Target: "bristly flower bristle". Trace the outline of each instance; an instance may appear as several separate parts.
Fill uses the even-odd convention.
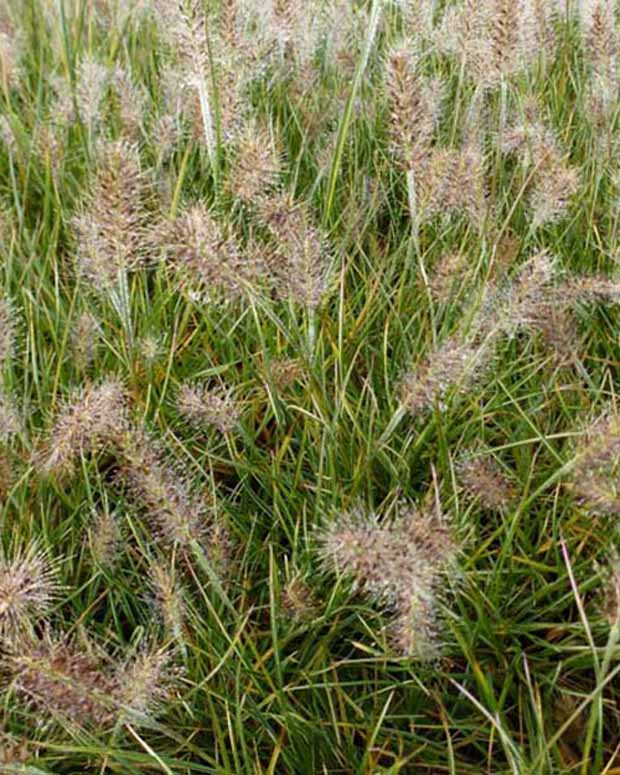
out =
[[[217,389],[209,387],[206,383],[201,384],[185,383],[180,388],[177,398],[177,407],[181,415],[191,424],[198,428],[213,426],[222,434],[230,433],[237,427],[241,415],[240,408],[231,396],[228,390]]]
[[[160,245],[172,270],[175,274],[181,287],[191,298],[205,302],[211,302],[222,296],[227,299],[236,299],[256,289],[264,272],[260,260],[249,251],[241,248],[233,237],[227,234],[204,204],[195,204],[175,219],[163,224],[160,229]]]
[[[174,567],[169,569],[162,564],[154,564],[150,571],[150,583],[157,612],[161,617],[166,630],[170,638],[178,642],[182,641],[184,636],[186,610],[185,593],[183,588],[176,577]]]
[[[6,444],[11,437],[19,433],[22,429],[23,423],[13,398],[0,390],[0,444]]]
[[[326,236],[315,223],[309,208],[304,202],[296,202],[290,192],[282,192],[261,202],[260,213],[264,224],[271,237],[271,243],[268,247],[266,260],[270,278],[279,296],[285,299],[291,299],[311,310],[317,309],[328,291],[332,260],[331,247]]]
[[[146,260],[145,245],[148,232],[148,204],[150,196],[150,186],[141,170],[136,148],[123,141],[105,143],[100,150],[96,172],[86,201],[73,221],[77,251],[77,272],[96,288],[105,287],[114,287],[121,272],[134,269]]]
[[[127,486],[130,496],[151,521],[154,535],[168,544],[176,545],[185,550],[191,549],[192,545],[203,540],[210,526],[212,511],[211,505],[193,491],[191,485],[172,463],[167,462],[164,455],[155,440],[142,428],[133,428],[127,431],[119,443],[121,466],[118,479]]]
[[[116,671],[115,679],[118,686],[116,698],[128,720],[133,722],[155,717],[168,703],[177,682],[177,676],[171,666],[171,652],[165,648],[145,644]]]
[[[54,425],[39,462],[42,473],[59,475],[70,474],[82,455],[97,452],[109,446],[115,445],[127,426],[128,421],[124,388],[120,382],[114,378],[110,378],[97,385],[84,390],[78,395],[67,400]]]
[[[375,514],[369,514],[359,509],[341,515],[319,535],[321,556],[328,570],[343,572],[350,576],[356,586],[375,602],[385,607],[394,616],[393,633],[395,646],[403,654],[425,660],[436,658],[439,652],[439,630],[441,585],[447,571],[454,561],[458,548],[444,519],[400,503],[397,518],[383,525]]]
[[[13,353],[14,347],[14,316],[9,302],[4,298],[0,297],[0,370],[6,366]]]
[[[263,196],[276,185],[282,170],[281,155],[278,151],[268,127],[256,121],[248,121],[238,136],[236,144],[236,151],[232,167],[229,173],[229,186],[234,195],[249,204],[254,203],[258,197]]]
[[[440,113],[441,93],[438,82],[430,80],[419,74],[419,63],[405,44],[400,44],[391,50],[387,59],[386,85],[390,101],[392,146],[395,153],[406,169],[417,169],[428,160]]]
[[[86,311],[80,314],[72,328],[70,334],[71,355],[74,362],[78,369],[83,370],[87,369],[91,364],[95,358],[99,339],[101,334],[101,327],[96,317],[90,311]]]
[[[481,450],[463,452],[456,466],[457,477],[467,496],[479,502],[482,507],[490,511],[504,511],[513,503],[515,496],[515,489],[500,466],[489,453]]]
[[[57,571],[47,552],[41,549],[36,543],[32,543],[27,549],[17,551],[10,557],[4,552],[0,552],[0,639],[11,639],[25,631],[29,631],[48,612],[58,593]]]
[[[92,522],[87,529],[87,543],[93,563],[96,567],[101,568],[112,566],[118,558],[122,547],[122,535],[118,517],[107,508],[103,508],[92,515]]]
[[[20,34],[9,21],[8,16],[3,9],[0,9],[0,84],[8,89],[16,86],[19,79],[20,69],[19,65],[22,52],[22,39]]]
[[[484,342],[480,345],[467,341],[461,341],[457,334],[433,350],[420,366],[407,373],[400,382],[400,400],[404,407],[413,414],[423,413],[434,408],[441,410],[446,409],[446,400],[452,392],[466,396],[484,376],[489,368],[492,354],[492,342]]]
[[[591,513],[606,516],[615,516],[620,514],[620,489],[618,475],[620,468],[620,419],[616,407],[610,406],[586,428],[582,438],[576,447],[574,461],[568,485],[570,490]]]
[[[41,638],[31,637],[18,639],[11,645],[5,658],[5,668],[11,677],[18,698],[40,713],[44,713],[65,723],[69,723],[82,727],[109,727],[115,719],[114,697],[117,692],[117,684],[113,676],[105,668],[105,662],[92,653],[83,650],[63,636],[58,636],[45,632]]]

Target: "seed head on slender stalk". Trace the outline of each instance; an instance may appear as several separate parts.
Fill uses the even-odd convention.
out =
[[[17,639],[11,644],[5,658],[5,668],[11,677],[13,686],[19,700],[37,712],[46,714],[62,722],[81,727],[111,727],[116,715],[114,700],[118,690],[116,681],[110,672],[102,655],[98,655],[91,649],[87,650],[63,635],[54,634],[47,630],[41,637],[34,636]]]
[[[247,249],[242,250],[233,237],[227,233],[204,204],[195,204],[175,218],[161,225],[159,242],[168,263],[183,290],[192,298],[208,303],[221,298],[235,300],[257,287],[264,272],[260,256]]]
[[[586,427],[582,437],[576,446],[574,463],[568,484],[569,489],[591,513],[604,516],[616,516],[620,514],[620,491],[618,475],[620,463],[620,419],[616,406],[610,405],[592,422]]]
[[[161,448],[143,428],[132,428],[126,432],[119,443],[120,466],[119,481],[126,486],[131,497],[145,512],[152,523],[153,533],[165,543],[190,551],[194,542],[205,542],[212,519],[212,507],[201,495],[195,492],[188,480],[173,463],[167,461]]]
[[[158,0],[156,7],[162,23],[161,27],[164,33],[175,42],[178,51],[185,61],[187,82],[198,92],[205,142],[210,160],[213,161],[216,153],[216,136],[211,81],[212,75],[209,54],[209,43],[207,31],[207,21],[203,4],[200,0]]]
[[[136,148],[123,141],[107,142],[101,147],[97,166],[90,192],[73,222],[77,253],[77,272],[96,287],[115,287],[120,271],[135,269],[145,260],[145,244],[148,231],[148,204],[151,192],[150,185],[141,170]]]
[[[237,427],[241,413],[239,407],[226,389],[222,390],[212,388],[207,384],[184,383],[181,387],[177,399],[177,407],[182,416],[191,424],[199,428],[207,426],[213,426],[222,434],[230,433]]]
[[[0,297],[0,370],[6,366],[13,353],[14,347],[14,333],[15,329],[13,312],[7,299]]]
[[[458,551],[458,546],[445,519],[429,512],[419,510],[406,504],[399,504],[397,517],[389,523],[382,523],[376,514],[357,509],[338,516],[319,536],[321,557],[327,569],[346,573],[352,579],[354,586],[369,596],[372,601],[386,607],[393,616],[392,634],[395,646],[403,654],[424,660],[436,658],[439,652],[439,630],[441,587]]]
[[[503,512],[514,502],[515,494],[515,489],[502,469],[489,453],[482,450],[468,450],[460,456],[456,466],[457,476],[459,482],[467,496],[479,502],[482,507],[487,510]]]
[[[271,237],[271,243],[268,248],[266,260],[271,282],[280,297],[292,299],[310,310],[317,310],[328,291],[332,261],[331,247],[326,236],[314,222],[309,208],[304,202],[296,202],[290,192],[281,192],[261,202],[260,213],[262,221]]]
[[[13,397],[0,390],[0,444],[6,444],[11,437],[17,434],[22,430],[23,424],[22,420],[16,406],[16,403]]]
[[[57,571],[47,552],[41,549],[37,543],[32,543],[27,548],[14,552],[11,556],[0,550],[0,640],[15,638],[21,633],[30,631],[48,612],[58,593]]]
[[[79,315],[71,329],[69,341],[71,348],[71,356],[78,369],[83,370],[87,369],[91,364],[95,358],[101,334],[101,328],[99,322],[92,312],[87,310]]]
[[[153,644],[144,643],[115,673],[115,682],[118,687],[115,698],[122,708],[120,717],[125,717],[130,723],[156,717],[167,705],[178,681],[178,673],[170,666],[172,655],[169,649]]]
[[[81,456],[90,453],[95,453],[109,446],[114,446],[127,427],[128,421],[124,388],[118,380],[111,378],[96,385],[83,390],[76,396],[68,399],[57,417],[48,440],[40,456],[39,467],[43,474],[66,475],[72,473]]]
[[[23,46],[21,35],[11,22],[7,14],[0,8],[0,84],[4,85],[8,88],[13,88],[18,83],[20,72],[20,62]]]
[[[392,148],[406,169],[419,170],[428,160],[440,113],[441,99],[441,89],[439,83],[426,78],[419,73],[420,67],[417,58],[411,54],[409,47],[402,43],[390,49],[386,64],[386,86],[390,102]]]
[[[277,149],[268,127],[255,121],[248,121],[237,139],[235,156],[229,175],[229,187],[234,195],[248,204],[252,204],[261,196],[265,195],[277,182],[282,170],[281,155]]]
[[[164,625],[169,636],[176,641],[182,641],[184,633],[186,612],[185,594],[182,586],[176,577],[174,567],[168,568],[161,564],[153,564],[150,573],[150,583],[157,611],[163,620]]]

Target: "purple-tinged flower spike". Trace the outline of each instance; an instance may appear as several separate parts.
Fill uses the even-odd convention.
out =
[[[222,434],[231,433],[238,425],[241,414],[240,407],[227,390],[211,388],[206,384],[184,383],[180,388],[177,398],[177,406],[178,410],[188,423],[198,428],[213,426]]]
[[[38,462],[39,470],[46,475],[67,475],[72,473],[82,455],[97,452],[107,447],[115,446],[128,425],[125,391],[121,383],[113,377],[96,385],[83,390],[76,396],[67,400],[55,422],[51,433]]]
[[[23,550],[19,550],[11,556],[0,550],[0,638],[4,639],[17,637],[20,633],[27,632],[47,614],[59,591],[56,568],[46,551],[42,550],[35,542]]]
[[[464,491],[467,497],[477,501],[481,507],[489,511],[503,512],[514,503],[516,493],[514,487],[502,469],[489,452],[479,449],[464,452],[460,457],[456,465],[457,480]]]
[[[63,723],[87,728],[112,726],[118,714],[116,698],[118,685],[103,655],[97,655],[93,649],[85,649],[63,635],[52,634],[47,630],[42,637],[26,637],[17,639],[7,647],[4,663],[18,699],[34,710],[52,717]]]
[[[582,437],[576,446],[574,462],[570,474],[569,489],[588,511],[594,514],[604,516],[620,516],[620,480],[618,476],[620,469],[620,417],[615,406],[610,405],[601,415],[586,427]]]
[[[320,553],[327,570],[344,573],[351,578],[355,587],[367,595],[374,602],[386,608],[393,616],[392,634],[396,648],[403,654],[424,660],[436,658],[439,652],[439,631],[441,596],[446,574],[456,558],[458,547],[451,530],[443,517],[400,503],[396,518],[385,524],[380,521],[377,515],[357,509],[339,516],[319,535]]]
[[[248,249],[242,250],[233,237],[227,234],[204,204],[195,204],[177,217],[160,225],[158,241],[166,260],[183,291],[191,298],[208,304],[220,298],[235,300],[256,289],[265,273],[264,265],[261,259]]]
[[[190,482],[180,473],[175,465],[166,461],[164,454],[153,438],[143,428],[130,428],[119,442],[118,447],[121,464],[119,479],[127,488],[132,499],[141,508],[152,523],[152,532],[165,543],[190,551],[196,543],[206,543],[212,519],[212,506],[199,495],[193,492]]]
[[[88,195],[73,223],[77,252],[76,260],[78,274],[87,280],[96,288],[116,287],[120,272],[137,268],[149,257],[145,249],[149,228],[148,205],[151,193],[151,187],[141,169],[136,148],[123,141],[105,142],[100,148],[97,169]]]
[[[115,671],[115,681],[118,687],[115,693],[115,699],[120,706],[120,716],[130,723],[138,723],[155,717],[165,709],[178,683],[179,673],[171,664],[172,654],[170,649],[151,644],[144,644]]]

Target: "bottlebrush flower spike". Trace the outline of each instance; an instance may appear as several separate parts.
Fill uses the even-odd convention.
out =
[[[205,142],[210,160],[213,161],[216,153],[216,137],[211,82],[212,76],[209,55],[209,41],[207,33],[207,21],[202,0],[156,0],[155,8],[159,16],[163,33],[174,42],[176,49],[185,61],[188,82],[198,93]]]
[[[91,129],[101,120],[100,108],[108,85],[109,73],[104,65],[91,57],[86,57],[79,64],[76,75],[76,103],[80,119]]]
[[[375,514],[356,509],[340,515],[319,534],[320,553],[326,568],[331,571],[343,572],[351,578],[355,587],[366,593],[373,602],[386,607],[393,617],[392,633],[395,645],[401,653],[421,659],[434,659],[439,653],[438,639],[442,583],[458,552],[458,546],[444,518],[405,504],[399,504],[397,517],[384,525]]]
[[[161,224],[159,242],[168,263],[178,279],[181,288],[192,298],[207,303],[214,301],[221,297],[234,300],[255,289],[265,272],[260,258],[248,250],[242,250],[233,237],[226,234],[204,204],[195,204],[175,219]]]
[[[16,637],[21,633],[29,631],[47,614],[58,593],[57,571],[47,552],[41,549],[38,544],[33,543],[25,549],[17,551],[11,556],[0,550],[0,639],[10,639]]]
[[[151,188],[141,170],[136,148],[123,141],[105,142],[100,149],[98,164],[91,189],[79,213],[73,220],[75,239],[77,246],[77,272],[96,288],[116,286],[120,272],[137,268],[146,258],[145,245],[149,227],[147,206],[151,195]]]
[[[442,411],[446,409],[446,400],[452,392],[462,396],[470,393],[488,371],[493,354],[493,338],[479,344],[469,339],[462,340],[458,332],[441,344],[428,355],[421,365],[408,372],[401,381],[399,389],[401,403],[406,410],[414,414],[419,414],[436,408]]]
[[[470,450],[462,454],[456,465],[457,478],[467,496],[478,501],[483,508],[492,511],[504,511],[514,502],[515,494],[515,489],[497,462],[491,457],[490,453],[483,450]]]
[[[419,74],[419,60],[411,53],[409,45],[401,43],[392,48],[388,54],[386,65],[386,86],[390,102],[391,118],[391,134],[393,151],[405,168],[417,170],[428,161],[439,118],[442,93],[440,83],[435,80],[430,80]]]
[[[585,430],[582,438],[576,446],[574,463],[568,484],[569,489],[586,508],[594,514],[615,516],[620,514],[620,480],[618,476],[620,469],[620,417],[615,406],[609,405]]]
[[[35,710],[64,722],[81,727],[110,727],[116,719],[115,696],[118,692],[116,680],[111,674],[102,655],[95,655],[92,650],[84,651],[75,643],[70,642],[66,636],[52,634],[47,630],[42,637],[32,637],[15,639],[8,648],[4,663],[18,698]]]
[[[280,297],[289,298],[312,310],[316,310],[320,305],[329,288],[330,273],[332,265],[331,247],[326,235],[315,224],[308,206],[302,202],[295,202],[291,192],[282,192],[261,201],[260,212],[263,223],[271,237],[271,243],[267,251],[266,262],[271,281]]]
[[[0,389],[0,444],[6,444],[11,437],[19,433],[22,428],[22,421],[15,404],[13,398],[4,393]]]
[[[115,682],[118,687],[114,697],[122,709],[122,713],[130,723],[156,717],[165,708],[178,681],[178,672],[171,667],[172,654],[170,650],[159,646],[144,643],[115,673]]]
[[[176,466],[167,462],[163,453],[155,441],[141,428],[132,428],[125,433],[118,446],[121,463],[118,480],[127,487],[130,496],[152,521],[154,534],[166,543],[176,545],[185,550],[191,550],[193,542],[202,542],[208,533],[212,518],[212,506],[201,497],[193,492],[190,482],[181,474]]]
[[[169,569],[162,564],[154,564],[150,571],[150,584],[157,613],[163,620],[164,625],[169,636],[176,641],[182,641],[184,636],[184,629],[186,613],[185,592],[175,575],[174,566]]]
[[[282,170],[281,156],[267,126],[255,121],[248,121],[237,137],[235,157],[229,173],[229,187],[233,194],[246,203],[251,204],[261,196],[265,195],[277,182]]]
[[[486,332],[493,332],[497,337],[501,334],[511,337],[524,327],[536,324],[542,306],[547,302],[554,290],[558,275],[557,261],[548,251],[544,250],[537,253],[522,265],[514,278],[504,283],[487,295],[486,301],[476,319],[475,324],[480,336],[484,336]]]
[[[13,353],[14,347],[14,333],[15,329],[14,322],[14,316],[9,302],[0,296],[0,370],[2,370],[8,363]]]
[[[124,388],[118,380],[110,378],[95,386],[82,390],[80,394],[67,400],[54,425],[49,439],[40,457],[39,466],[42,473],[62,475],[71,473],[82,454],[95,453],[108,446],[115,445],[127,427],[128,421]]]
[[[106,507],[93,514],[92,523],[87,530],[87,544],[92,560],[96,567],[103,568],[112,566],[119,557],[122,550],[122,535],[118,517]]]
[[[584,38],[584,48],[586,60],[591,70],[591,81],[589,91],[589,106],[593,113],[595,119],[602,123],[615,108],[615,96],[620,80],[620,45],[618,41],[619,29],[615,3],[611,0],[589,0],[579,4]]]
[[[191,424],[199,428],[207,426],[213,426],[222,434],[230,433],[237,427],[241,415],[240,408],[231,396],[229,391],[210,388],[206,383],[200,384],[185,383],[180,388],[177,398],[177,407],[181,415]]]
[[[79,315],[71,329],[69,341],[71,348],[71,356],[76,366],[81,370],[87,369],[91,364],[95,358],[102,331],[98,319],[89,311],[85,311]]]
[[[10,22],[7,11],[0,9],[0,83],[4,85],[7,89],[15,86],[19,78],[19,63],[21,58],[23,45],[22,37]]]

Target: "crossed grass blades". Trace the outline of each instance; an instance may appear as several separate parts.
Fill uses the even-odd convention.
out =
[[[618,300],[620,9],[612,0],[308,0],[7,0],[0,8],[0,675],[0,771],[10,773],[519,773],[612,773],[620,770],[618,713],[620,460]]]

